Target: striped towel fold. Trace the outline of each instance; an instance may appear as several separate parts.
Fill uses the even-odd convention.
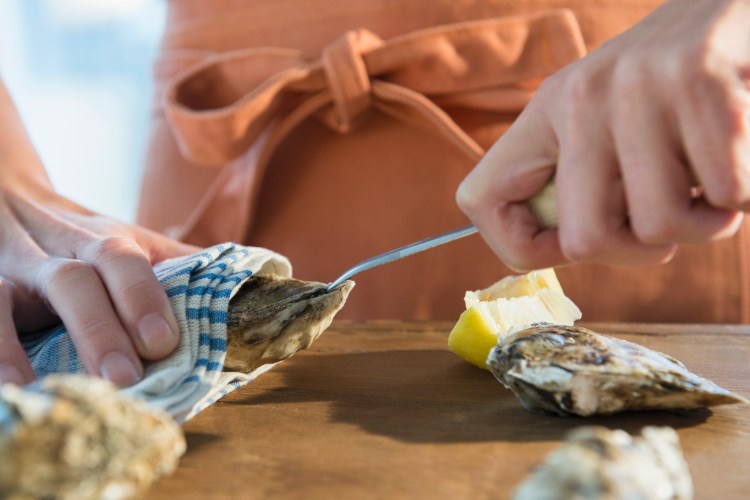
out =
[[[229,300],[251,275],[274,274],[283,277],[291,277],[291,266],[287,258],[266,249],[225,243],[208,248],[191,256],[167,260],[154,267],[155,273],[167,292],[181,331],[181,339],[175,352],[163,360],[149,363],[145,366],[144,378],[137,384],[121,390],[124,394],[144,400],[151,406],[167,412],[180,423],[187,421],[199,412],[236,388],[248,383],[274,365],[265,365],[248,374],[222,371],[227,347],[227,328]],[[25,340],[24,347],[37,376],[41,377],[53,373],[86,373],[66,328],[60,325]]]

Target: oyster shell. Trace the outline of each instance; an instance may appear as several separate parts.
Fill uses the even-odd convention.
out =
[[[689,409],[723,404],[746,403],[745,399],[722,388],[692,373],[678,360],[634,343],[600,334],[578,326],[536,325],[512,333],[500,341],[488,356],[487,366],[497,379],[516,394],[525,408],[531,411],[565,416],[578,415],[611,414],[626,410],[671,409]]]
[[[171,473],[176,467],[180,456],[185,452],[186,444],[180,427],[165,413],[148,408],[143,402],[119,395],[116,388],[107,381],[84,375],[51,375],[22,388],[9,384],[0,387],[0,498],[108,499],[131,498],[142,492],[159,476]]]
[[[329,326],[337,312],[342,308],[354,282],[349,280],[329,292],[324,283],[303,281],[271,275],[267,276],[255,276],[247,280],[230,302],[227,338],[227,352],[224,370],[249,372],[262,365],[286,359],[299,350],[307,348]]]
[[[513,500],[565,500],[573,498],[581,500],[687,500],[693,497],[692,482],[688,466],[682,454],[677,433],[670,427],[643,427],[640,437],[632,437],[623,430],[612,430],[602,427],[580,427],[568,433],[562,446],[548,455],[546,461],[518,487],[513,496]]]

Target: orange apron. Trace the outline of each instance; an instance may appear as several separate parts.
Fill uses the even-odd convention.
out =
[[[205,246],[228,240],[270,248],[289,256],[297,278],[328,282],[354,263],[381,252],[468,223],[453,201],[457,185],[524,107],[542,79],[638,21],[660,3],[653,0],[401,0],[172,0],[156,74],[157,103],[139,212],[140,223],[186,241]],[[557,270],[563,286],[589,320],[693,322],[746,322],[750,317],[746,232],[744,228],[739,237],[713,244],[682,248],[672,263],[658,267],[626,269],[577,264]],[[456,319],[462,308],[463,291],[487,286],[509,272],[477,235],[357,276],[357,286],[340,318]]]

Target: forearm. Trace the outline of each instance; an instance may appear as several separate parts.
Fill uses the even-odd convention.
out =
[[[51,190],[52,186],[40,159],[33,146],[10,95],[1,78],[0,80],[0,187],[14,187],[20,189]]]

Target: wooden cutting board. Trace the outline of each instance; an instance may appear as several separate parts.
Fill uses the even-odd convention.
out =
[[[408,499],[508,499],[514,487],[559,444],[565,431],[588,423],[635,432],[647,424],[676,427],[692,472],[697,499],[744,499],[750,496],[750,406],[726,406],[708,410],[628,413],[605,418],[571,419],[535,415],[523,410],[515,397],[486,372],[465,363],[446,349],[450,323],[337,322],[308,350],[276,366],[250,385],[239,389],[185,425],[188,451],[175,474],[156,483],[147,499],[203,498]],[[683,361],[692,371],[746,397],[750,397],[750,326],[684,325],[583,324],[604,333],[611,333],[669,354]]]

